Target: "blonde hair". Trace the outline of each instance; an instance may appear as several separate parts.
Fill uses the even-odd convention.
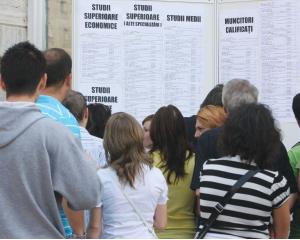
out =
[[[129,183],[131,187],[134,187],[134,183],[136,175],[142,174],[142,164],[146,164],[151,168],[153,160],[149,155],[145,153],[143,145],[143,139],[144,133],[140,125],[135,118],[126,113],[120,112],[112,115],[108,121],[105,129],[103,142],[106,156],[108,163],[116,172],[119,178],[122,183]]]
[[[197,120],[201,122],[202,125],[206,128],[216,128],[222,126],[224,123],[226,116],[225,112],[223,108],[219,106],[209,105],[207,105],[199,110],[197,114]]]

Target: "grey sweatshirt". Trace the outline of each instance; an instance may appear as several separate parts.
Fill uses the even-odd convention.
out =
[[[0,238],[64,238],[64,230],[60,218],[59,211],[62,195],[67,201],[73,210],[89,209],[97,205],[100,201],[100,184],[95,170],[89,164],[85,157],[79,142],[63,125],[43,116],[34,104],[0,102],[0,109],[0,230]]]

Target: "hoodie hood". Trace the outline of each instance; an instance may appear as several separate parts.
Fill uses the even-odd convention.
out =
[[[1,102],[0,105],[0,147],[3,147],[9,144],[13,141],[25,131],[33,124],[41,119],[45,117],[41,114],[40,110],[36,107],[34,103],[26,102]]]

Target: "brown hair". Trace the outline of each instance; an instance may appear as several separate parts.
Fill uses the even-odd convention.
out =
[[[167,107],[161,107],[155,114],[152,120],[150,134],[153,144],[151,152],[158,150],[161,156],[163,164],[162,167],[167,174],[167,182],[171,185],[171,177],[174,172],[175,177],[174,184],[180,179],[184,178],[186,174],[185,169],[185,162],[192,156],[192,152],[188,142],[186,132],[184,119],[180,111],[176,107],[172,105],[168,105]]]
[[[130,187],[134,187],[135,178],[138,174],[142,174],[142,164],[145,164],[152,168],[153,159],[144,152],[143,141],[143,137],[144,133],[140,125],[137,120],[127,113],[120,112],[112,115],[108,121],[105,129],[104,136],[104,147],[109,166],[113,168],[116,172],[119,178],[122,183],[129,183]]]
[[[144,125],[144,123],[148,121],[152,121],[152,120],[154,116],[154,114],[150,114],[152,115],[149,115],[146,117],[145,118],[142,122],[142,125]]]
[[[226,115],[224,110],[222,107],[211,105],[207,105],[199,110],[197,114],[197,120],[201,122],[202,125],[206,128],[215,128],[219,127],[223,125],[226,118]]]

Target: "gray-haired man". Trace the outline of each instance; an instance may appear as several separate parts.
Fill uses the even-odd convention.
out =
[[[200,182],[199,178],[201,169],[204,162],[209,159],[219,158],[223,156],[222,152],[218,148],[218,138],[223,128],[216,128],[208,131],[204,133],[198,140],[196,146],[196,159],[194,171],[192,180],[190,188],[195,191],[197,197],[199,193]],[[247,80],[241,79],[233,79],[225,84],[222,93],[222,99],[224,110],[228,115],[234,108],[246,103],[257,103],[258,99],[258,89]],[[287,180],[289,184],[290,188],[292,194],[297,192],[297,185],[295,180],[293,177],[292,169],[289,163],[287,152],[285,146],[281,143],[280,153],[275,161],[274,170],[278,170],[284,175]]]

